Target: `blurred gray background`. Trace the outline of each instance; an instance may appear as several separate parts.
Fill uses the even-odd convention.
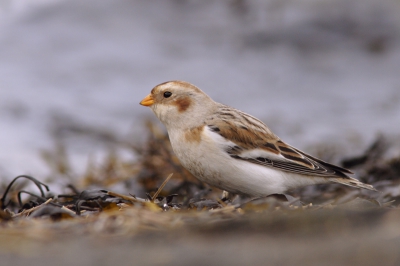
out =
[[[81,136],[78,128],[88,128],[110,133],[121,139],[135,137],[136,142],[144,141],[143,121],[147,118],[156,119],[149,109],[137,104],[156,85],[167,80],[180,79],[197,85],[217,101],[233,106],[260,118],[285,141],[304,150],[311,145],[325,143],[348,148],[343,153],[359,153],[380,132],[395,136],[400,135],[400,0],[197,0],[48,0],[24,1],[0,0],[0,178],[7,178],[26,173],[39,177],[49,171],[39,152],[54,148],[54,134],[68,128],[75,127],[75,136],[64,139],[73,164],[79,170],[84,170],[88,156],[101,154],[110,147],[95,139]]]

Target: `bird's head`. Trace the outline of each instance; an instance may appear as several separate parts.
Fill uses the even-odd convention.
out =
[[[150,107],[162,123],[169,129],[170,127],[181,128],[189,128],[199,125],[206,116],[214,110],[215,103],[212,99],[197,87],[189,83],[181,81],[169,81],[158,85],[152,89],[150,94],[143,99],[140,103],[141,105]]]

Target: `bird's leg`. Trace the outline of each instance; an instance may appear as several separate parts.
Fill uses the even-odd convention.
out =
[[[233,200],[236,196],[237,195],[224,190],[222,194],[222,196],[221,200],[224,202],[232,202]]]

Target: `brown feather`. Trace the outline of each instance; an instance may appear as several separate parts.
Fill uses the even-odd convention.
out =
[[[186,141],[191,142],[200,142],[201,138],[201,132],[203,131],[204,127],[204,125],[194,128],[192,128],[186,131],[185,133],[185,137]]]
[[[223,137],[233,142],[239,146],[244,149],[251,149],[256,148],[263,149],[270,152],[275,154],[279,154],[279,150],[274,144],[280,139],[273,134],[273,133],[258,125],[251,123],[252,127],[248,126],[249,122],[249,118],[245,118],[236,114],[229,108],[227,111],[223,111],[217,114],[216,117],[210,117],[206,122],[207,126],[209,126],[211,130],[219,134]],[[263,124],[258,119],[257,122]],[[250,116],[253,119],[257,120]]]
[[[172,103],[178,107],[178,111],[180,112],[184,112],[185,111],[190,107],[191,103],[191,101],[189,97],[181,97]]]

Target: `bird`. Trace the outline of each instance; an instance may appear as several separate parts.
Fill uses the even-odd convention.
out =
[[[376,191],[374,187],[349,176],[353,174],[350,170],[329,163],[308,154],[285,143],[276,135],[261,121],[253,116],[229,106],[216,102],[196,86],[184,81],[175,80],[162,83],[154,87],[151,91],[139,104],[149,107],[157,117],[166,127],[173,151],[183,166],[198,179],[208,184],[224,191],[226,198],[236,194],[253,197],[264,197],[273,194],[282,194],[293,189],[310,185],[329,183],[337,183],[353,187]]]

